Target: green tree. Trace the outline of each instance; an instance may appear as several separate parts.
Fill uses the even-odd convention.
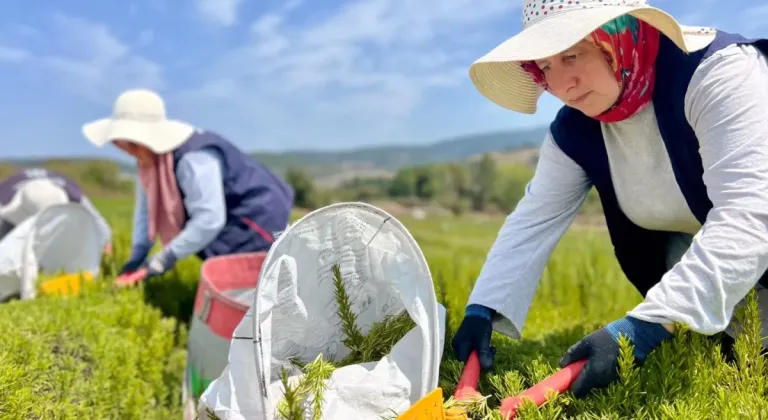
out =
[[[451,187],[458,198],[459,197],[471,197],[472,193],[472,182],[471,175],[466,165],[455,163],[450,163],[447,168],[449,175]]]
[[[288,168],[285,176],[288,183],[293,187],[295,194],[295,206],[302,208],[311,209],[317,208],[319,204],[317,191],[313,181],[309,174],[303,170],[298,168]]]
[[[428,199],[433,199],[439,195],[442,192],[444,183],[443,182],[442,172],[438,166],[432,165],[424,165],[416,168],[416,194],[419,198]]]
[[[389,189],[389,195],[393,197],[411,197],[416,195],[417,174],[415,168],[405,168],[398,171],[393,179]]]
[[[499,168],[498,174],[498,179],[492,200],[500,209],[506,212],[512,211],[523,196],[527,185],[533,175],[533,169],[520,164],[510,164]]]
[[[491,200],[494,194],[498,170],[496,162],[490,154],[486,152],[477,165],[474,178],[475,192],[473,199],[473,208],[478,211],[483,211]]]

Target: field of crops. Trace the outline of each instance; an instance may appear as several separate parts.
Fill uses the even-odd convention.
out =
[[[0,413],[2,419],[160,419],[181,418],[180,387],[185,361],[186,329],[198,280],[199,262],[190,259],[179,262],[174,272],[134,290],[114,290],[105,281],[78,298],[42,298],[29,302],[14,302],[0,306]],[[768,369],[761,353],[755,305],[748,305],[743,314],[745,330],[736,340],[734,360],[726,361],[715,338],[683,332],[650,355],[643,369],[622,368],[622,382],[583,400],[572,400],[566,393],[538,409],[525,406],[518,418],[527,419],[577,418],[584,419],[656,418],[697,419],[765,418],[768,413]],[[566,348],[598,327],[619,317],[642,299],[620,273],[604,231],[575,227],[563,238],[543,276],[521,340],[511,340],[496,334],[493,343],[497,348],[496,368],[481,379],[481,391],[489,399],[472,408],[473,418],[500,418],[493,409],[501,398],[512,395],[554,372]],[[502,221],[442,218],[426,220],[402,219],[427,256],[435,282],[446,285],[438,290],[438,298],[448,310],[448,325],[440,382],[446,396],[452,394],[462,366],[453,356],[449,341],[460,322],[469,292]],[[106,277],[128,257],[130,238],[131,202],[96,202],[115,229],[114,259],[105,259]]]

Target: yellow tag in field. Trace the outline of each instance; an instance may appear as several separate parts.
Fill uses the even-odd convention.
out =
[[[74,295],[79,293],[81,288],[81,283],[89,283],[93,281],[93,274],[88,272],[63,275],[49,279],[41,284],[41,294],[46,295],[60,295],[58,296]]]
[[[444,420],[442,389],[441,388],[437,388],[419,401],[398,417],[397,420]]]

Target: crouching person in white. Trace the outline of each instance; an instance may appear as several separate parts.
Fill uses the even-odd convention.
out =
[[[103,250],[110,251],[111,229],[74,181],[60,174],[43,169],[33,168],[19,171],[0,183],[0,302],[13,298],[32,298],[35,294],[35,280],[40,271],[56,271],[77,272],[82,270],[97,271]]]

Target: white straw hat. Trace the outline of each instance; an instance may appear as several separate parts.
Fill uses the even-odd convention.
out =
[[[657,8],[650,6],[646,0],[524,0],[523,10],[523,28],[521,32],[505,41],[470,66],[470,78],[480,93],[498,105],[521,113],[532,114],[536,112],[538,99],[543,91],[520,66],[520,62],[541,59],[561,53],[579,42],[604,24],[622,15],[629,14],[650,24],[670,39],[682,50],[687,53],[699,50],[710,44],[716,33],[710,28],[681,26],[672,16]]]
[[[19,225],[26,219],[35,215],[47,207],[59,204],[63,204],[69,202],[68,195],[64,189],[49,179],[35,179],[24,182],[18,189],[18,191],[7,205],[0,207],[0,218],[1,218],[15,225]]]
[[[113,116],[82,125],[82,130],[85,137],[95,145],[99,147],[114,140],[126,140],[145,146],[157,154],[161,154],[172,151],[185,142],[195,130],[193,126],[184,122],[166,119],[164,100],[155,92],[144,89],[134,89],[123,92],[114,103]]]

